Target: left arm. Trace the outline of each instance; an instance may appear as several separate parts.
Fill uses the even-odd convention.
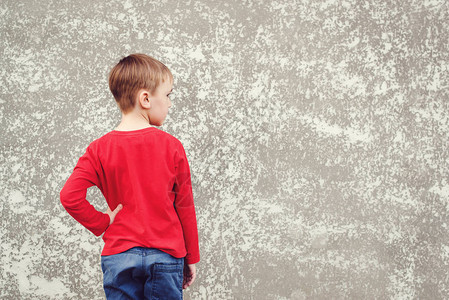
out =
[[[90,231],[97,236],[100,236],[107,228],[113,220],[108,213],[101,212],[95,209],[86,199],[87,189],[93,185],[100,186],[100,183],[98,173],[98,163],[90,144],[86,150],[86,151],[79,159],[73,171],[60,192],[60,200],[62,205],[73,218],[80,223]]]

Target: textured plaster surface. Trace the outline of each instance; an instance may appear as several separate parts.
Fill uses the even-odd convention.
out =
[[[196,282],[184,292],[184,299],[447,299],[449,292],[449,205],[449,72],[449,6],[445,0],[386,1],[137,1],[4,1],[0,2],[0,79],[1,166],[0,173],[0,299],[104,299],[100,263],[101,241],[70,217],[59,203],[59,191],[90,142],[116,127],[121,116],[107,85],[107,72],[123,56],[136,52],[148,53],[164,62],[175,75],[173,106],[161,129],[182,140],[190,163],[199,230],[201,258]],[[98,210],[106,210],[104,198],[96,187],[89,188],[87,198]]]

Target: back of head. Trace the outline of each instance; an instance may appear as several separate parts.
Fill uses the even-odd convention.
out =
[[[109,87],[121,111],[126,114],[134,108],[136,99],[137,92],[141,89],[148,89],[153,95],[160,83],[168,79],[173,81],[173,76],[169,69],[164,64],[152,57],[144,54],[135,53],[121,59],[118,64],[113,67],[109,75]]]

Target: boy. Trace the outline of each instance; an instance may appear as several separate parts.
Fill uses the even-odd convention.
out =
[[[173,76],[168,68],[157,60],[144,54],[133,54],[121,59],[109,74],[109,87],[122,113],[121,123],[113,130],[90,143],[85,152],[79,159],[72,173],[60,192],[61,203],[71,216],[97,236],[103,234],[104,246],[101,255],[101,265],[103,273],[103,285],[107,299],[182,299],[182,290],[192,284],[196,277],[195,264],[200,260],[196,216],[193,198],[189,166],[183,146],[180,141],[171,135],[151,125],[162,126],[171,104],[169,97],[173,86]],[[98,211],[85,199],[88,187],[97,186],[105,197],[109,208],[105,213]]]

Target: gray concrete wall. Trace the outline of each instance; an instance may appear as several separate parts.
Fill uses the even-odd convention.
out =
[[[383,1],[204,1],[9,1],[0,2],[1,45],[0,74],[1,169],[0,290],[1,299],[104,299],[100,263],[101,241],[70,217],[59,203],[59,191],[89,142],[115,128],[121,115],[107,86],[107,72],[122,56],[141,51],[163,61],[175,75],[173,106],[162,129],[183,141],[191,165],[193,189],[197,211],[201,256],[197,280],[184,294],[185,299],[445,299],[449,293],[448,271],[449,259],[448,209],[449,196],[448,37],[449,9],[445,0]],[[88,199],[100,210],[106,211],[105,199],[96,187],[88,189]]]

